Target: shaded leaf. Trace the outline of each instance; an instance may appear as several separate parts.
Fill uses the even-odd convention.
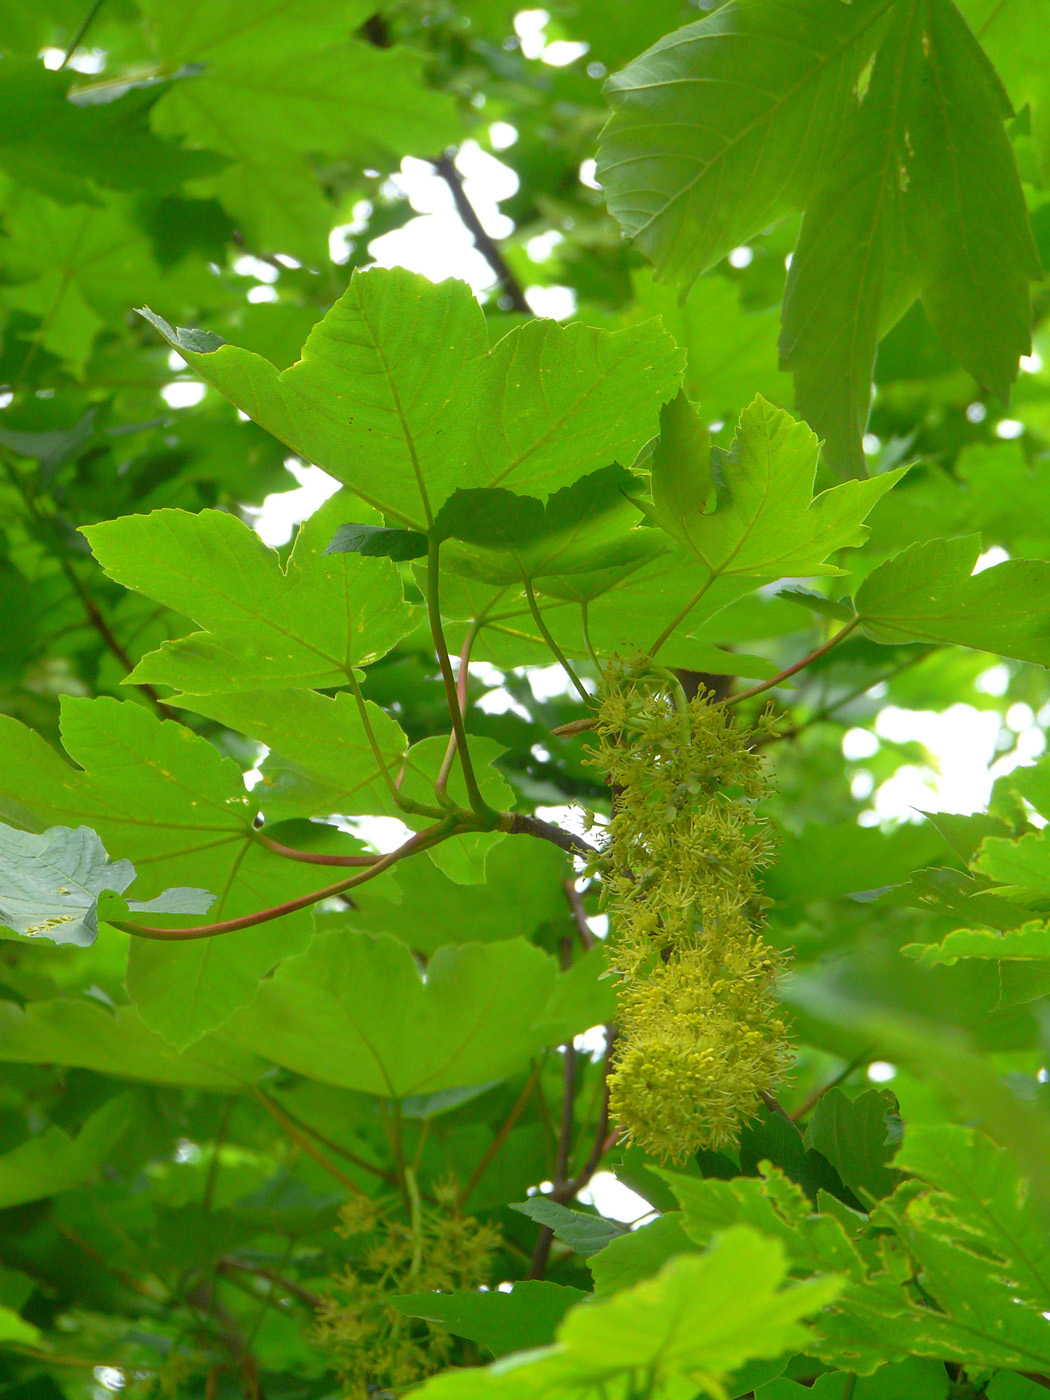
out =
[[[858,589],[854,602],[867,634],[886,645],[914,640],[961,645],[1050,667],[1050,562],[1011,560],[973,574],[981,549],[980,538],[974,535],[913,545],[874,570]]]
[[[504,1291],[402,1294],[390,1298],[390,1306],[406,1316],[422,1318],[439,1324],[456,1335],[479,1343],[497,1356],[513,1351],[543,1346],[553,1341],[555,1330],[569,1308],[588,1297],[582,1290],[547,1281],[526,1279],[517,1281],[510,1292]]]
[[[587,1214],[567,1207],[538,1194],[523,1202],[510,1204],[510,1208],[551,1229],[557,1238],[567,1244],[582,1257],[588,1258],[625,1233],[620,1226],[600,1216]]]

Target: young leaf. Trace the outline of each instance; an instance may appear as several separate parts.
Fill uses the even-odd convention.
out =
[[[730,452],[717,463],[717,504],[709,514],[694,509],[680,518],[676,527],[689,549],[705,565],[712,579],[722,576],[748,576],[760,581],[788,576],[833,575],[842,571],[824,562],[833,551],[862,544],[868,533],[862,522],[879,498],[902,476],[903,468],[866,481],[847,482],[812,498],[819,442],[807,426],[758,397],[742,415]],[[702,439],[694,432],[691,441],[692,484],[678,488],[680,502],[686,489],[694,505],[706,495],[705,465],[696,454]],[[677,435],[685,410],[678,409],[673,424]]]
[[[874,640],[887,644],[916,640],[960,645],[1050,667],[1050,562],[1013,559],[973,575],[982,546],[979,535],[915,544],[874,570],[858,589],[854,603],[865,630]]]
[[[901,952],[927,966],[942,965],[952,966],[961,959],[969,958],[995,961],[1044,962],[1050,966],[1050,925],[1037,918],[1024,924],[1019,928],[1002,933],[987,929],[959,929],[950,933],[938,944],[909,943],[902,946]],[[1037,982],[1033,986],[1033,996],[1043,995],[1043,988]]]
[[[97,834],[89,828],[53,827],[39,835],[14,829],[0,823],[0,919],[16,932],[28,937],[45,937],[56,943],[88,947],[97,939],[99,918],[110,921],[127,916],[129,911],[196,915],[206,914],[215,897],[203,889],[171,888],[149,901],[126,901],[120,897],[135,879],[135,869],[127,859],[111,863]]]
[[[719,1377],[750,1359],[770,1357],[806,1346],[807,1333],[800,1320],[820,1309],[838,1294],[841,1280],[832,1276],[781,1287],[788,1270],[783,1246],[744,1227],[734,1227],[717,1238],[706,1253],[677,1256],[655,1277],[598,1303],[570,1312],[557,1337],[571,1361],[597,1377],[635,1368],[652,1368],[656,1374],[683,1375],[698,1381]]]

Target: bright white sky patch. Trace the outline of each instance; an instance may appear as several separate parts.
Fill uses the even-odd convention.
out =
[[[253,528],[265,544],[275,548],[288,542],[296,525],[310,516],[340,488],[340,483],[318,467],[290,458],[285,461],[286,468],[300,484],[296,489],[267,495],[260,508],[251,511]]]
[[[652,1214],[652,1207],[644,1198],[619,1181],[610,1171],[599,1171],[592,1178],[590,1184],[579,1193],[578,1199],[585,1204],[592,1205],[605,1217],[625,1223],[632,1224],[644,1217]]]

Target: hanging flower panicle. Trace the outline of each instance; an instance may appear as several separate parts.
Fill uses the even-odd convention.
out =
[[[451,1335],[441,1327],[402,1315],[388,1304],[393,1295],[409,1292],[472,1290],[489,1281],[494,1255],[501,1242],[498,1229],[458,1213],[451,1189],[432,1207],[420,1205],[411,1222],[385,1217],[377,1206],[362,1198],[351,1199],[341,1207],[339,1232],[354,1243],[354,1256],[322,1302],[316,1330],[319,1342],[334,1353],[348,1400],[368,1400],[378,1393],[399,1392],[448,1365],[455,1343]]]
[[[679,1161],[700,1149],[730,1146],[784,1071],[790,1055],[786,1029],[777,1012],[772,989],[784,959],[760,937],[768,902],[761,893],[760,876],[775,854],[770,828],[754,809],[770,785],[761,756],[709,691],[687,701],[671,672],[652,677],[640,666],[618,665],[606,673],[592,762],[606,774],[613,793],[613,814],[599,865],[611,929],[607,946],[611,968],[619,983],[618,1040],[610,1087],[610,1110],[628,1138],[652,1153]]]

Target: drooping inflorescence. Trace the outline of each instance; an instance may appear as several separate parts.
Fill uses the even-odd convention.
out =
[[[784,959],[760,937],[766,904],[760,889],[760,872],[774,858],[771,832],[754,807],[769,785],[761,757],[708,691],[688,701],[671,673],[654,674],[640,667],[611,667],[605,677],[593,763],[604,772],[613,792],[613,812],[599,866],[610,922],[608,957],[619,984],[618,1039],[610,1086],[610,1110],[626,1136],[654,1154],[680,1161],[698,1149],[729,1146],[783,1073],[790,1054],[785,1026],[778,1015],[772,987]]]
[[[434,1207],[417,1204],[411,1222],[387,1217],[370,1201],[352,1198],[341,1207],[339,1232],[353,1242],[354,1255],[321,1303],[317,1330],[318,1340],[333,1353],[349,1400],[363,1400],[409,1387],[449,1364],[454,1339],[442,1328],[399,1313],[388,1304],[397,1293],[472,1290],[489,1281],[494,1251],[501,1245],[499,1231],[457,1211],[452,1188],[438,1191],[439,1199]]]

